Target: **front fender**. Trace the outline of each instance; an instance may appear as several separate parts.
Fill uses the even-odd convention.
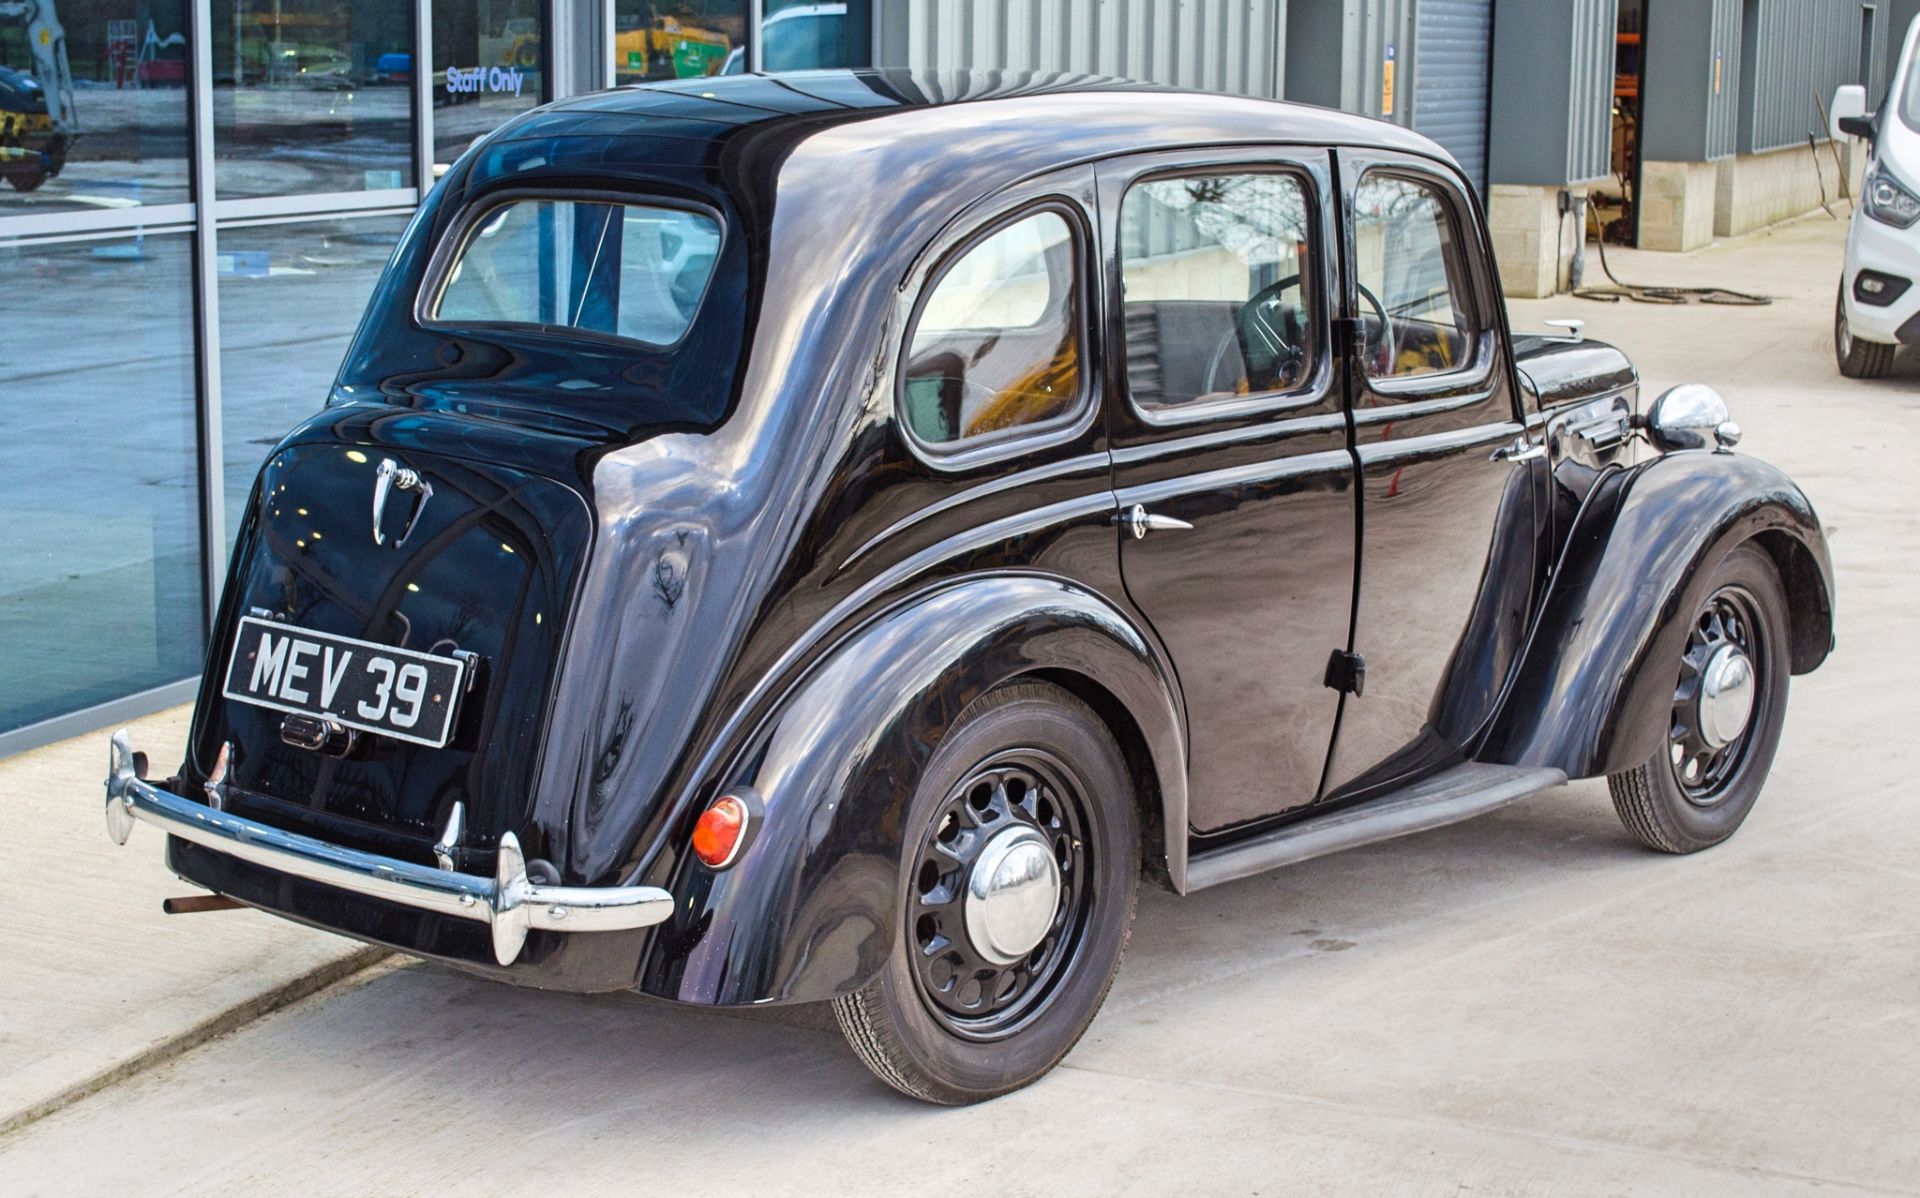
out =
[[[1688,629],[1714,567],[1739,545],[1755,539],[1776,560],[1788,598],[1792,671],[1805,674],[1823,661],[1832,645],[1832,570],[1824,534],[1807,496],[1783,473],[1758,459],[1725,453],[1672,453],[1602,479],[1576,518],[1514,682],[1477,757],[1497,763],[1556,767],[1577,778],[1602,775],[1643,763],[1657,751],[1667,730],[1676,668]]]
[[[737,782],[753,787],[764,803],[765,817],[737,864],[716,874],[686,854],[671,887],[680,898],[679,914],[653,938],[640,974],[642,991],[676,1001],[717,1005],[822,1000],[857,989],[879,970],[895,938],[904,817],[920,774],[948,728],[973,699],[1015,676],[1041,674],[1096,688],[1130,719],[1150,759],[1172,844],[1185,848],[1185,740],[1173,675],[1150,640],[1117,608],[1093,592],[1054,577],[995,574],[953,583],[892,610],[854,633],[799,682],[752,741]]]

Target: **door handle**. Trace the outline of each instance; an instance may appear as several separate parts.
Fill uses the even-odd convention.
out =
[[[1189,530],[1193,527],[1191,523],[1173,517],[1149,513],[1142,504],[1134,504],[1116,517],[1116,521],[1136,539],[1143,539],[1149,531]]]
[[[1548,457],[1548,448],[1545,442],[1533,442],[1523,435],[1511,443],[1495,450],[1491,455],[1491,460],[1513,463],[1523,463]]]

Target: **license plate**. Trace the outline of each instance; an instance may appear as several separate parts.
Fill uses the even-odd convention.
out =
[[[443,747],[451,737],[458,701],[467,681],[467,663],[458,658],[421,653],[366,641],[315,632],[249,615],[240,621],[223,693],[227,698],[279,711],[330,718],[347,727],[432,747]]]

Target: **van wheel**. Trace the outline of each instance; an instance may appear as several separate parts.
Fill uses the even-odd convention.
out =
[[[1845,377],[1865,379],[1882,378],[1890,372],[1897,349],[1896,345],[1867,341],[1853,336],[1846,318],[1843,280],[1841,295],[1837,298],[1835,321],[1835,346],[1839,370]]]
[[[982,1101],[1026,1086],[1052,1069],[1082,1036],[1109,991],[1130,933],[1140,869],[1139,825],[1126,761],[1105,725],[1083,701],[1051,684],[1021,682],[994,691],[975,702],[940,743],[916,787],[905,829],[895,944],[882,971],[863,989],[833,1000],[836,1017],[855,1054],[886,1084],[917,1099],[953,1105]]]
[[[1739,547],[1716,568],[1706,597],[1696,613],[1678,666],[1667,738],[1649,762],[1608,777],[1616,812],[1632,834],[1650,848],[1676,854],[1692,853],[1724,841],[1735,832],[1755,804],[1771,766],[1783,725],[1788,683],[1786,596],[1771,558],[1750,543]]]

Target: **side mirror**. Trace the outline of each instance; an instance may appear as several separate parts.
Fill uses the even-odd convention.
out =
[[[1836,90],[1830,110],[1830,136],[1837,140],[1846,137],[1854,137],[1871,140],[1875,132],[1872,120],[1867,114],[1866,87],[1856,84],[1842,86]]]
[[[1726,449],[1740,441],[1740,427],[1731,421],[1726,403],[1712,388],[1699,384],[1682,384],[1666,390],[1658,397],[1641,423],[1653,445],[1662,452],[1712,448]]]

